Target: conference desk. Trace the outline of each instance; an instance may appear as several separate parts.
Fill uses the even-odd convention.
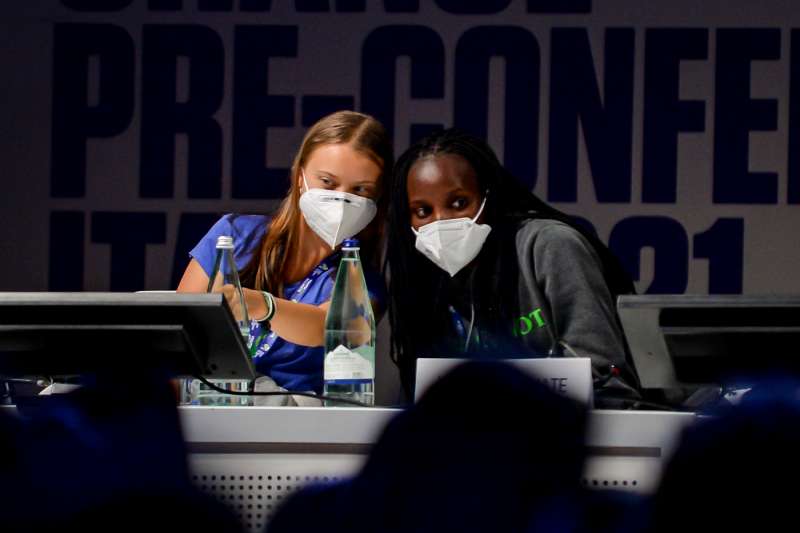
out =
[[[180,406],[184,436],[188,446],[193,480],[201,490],[215,496],[232,508],[248,531],[260,531],[283,499],[305,483],[334,481],[356,474],[385,425],[399,410],[386,408],[258,407],[208,407]],[[682,430],[695,419],[695,414],[654,411],[629,411],[595,410],[590,413],[587,446],[588,457],[582,481],[586,486],[650,493],[657,487],[663,466],[677,444]]]

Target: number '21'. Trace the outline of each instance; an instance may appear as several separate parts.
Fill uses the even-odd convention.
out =
[[[635,280],[639,280],[641,273],[641,250],[650,247],[654,250],[654,272],[652,281],[644,292],[648,294],[669,293],[683,294],[687,289],[690,263],[688,235],[682,224],[672,218],[657,216],[636,216],[621,220],[612,230],[609,239],[609,246]],[[693,236],[693,258],[709,260],[708,277],[708,294],[738,294],[742,293],[743,263],[744,221],[740,218],[719,218],[709,229]]]

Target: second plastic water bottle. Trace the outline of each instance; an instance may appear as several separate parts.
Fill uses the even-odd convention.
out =
[[[376,327],[359,255],[359,245],[357,239],[348,239],[343,242],[342,255],[325,323],[324,395],[329,396],[350,399],[369,405],[374,405],[375,351]],[[333,401],[326,401],[326,405],[346,405]]]

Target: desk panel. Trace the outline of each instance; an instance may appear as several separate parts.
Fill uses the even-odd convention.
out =
[[[400,410],[381,408],[242,407],[192,407],[180,407],[184,433],[190,453],[190,464],[194,482],[205,492],[213,495],[231,507],[240,518],[248,531],[261,531],[280,502],[303,484],[333,482],[355,475],[363,464],[371,447],[389,421]],[[587,459],[582,483],[589,487],[632,491],[646,494],[656,490],[665,462],[675,449],[683,429],[695,419],[695,414],[648,411],[617,411],[595,410],[590,413],[587,437]]]

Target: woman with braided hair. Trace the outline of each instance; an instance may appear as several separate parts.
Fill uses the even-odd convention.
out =
[[[591,358],[598,401],[607,395],[636,396],[636,376],[626,357],[626,346],[615,310],[616,295],[634,292],[631,280],[604,243],[569,217],[540,200],[505,169],[486,142],[454,128],[432,134],[410,147],[396,162],[391,194],[387,232],[392,358],[398,364],[405,391],[410,397],[417,357],[459,357],[492,358],[559,356],[585,356]]]

